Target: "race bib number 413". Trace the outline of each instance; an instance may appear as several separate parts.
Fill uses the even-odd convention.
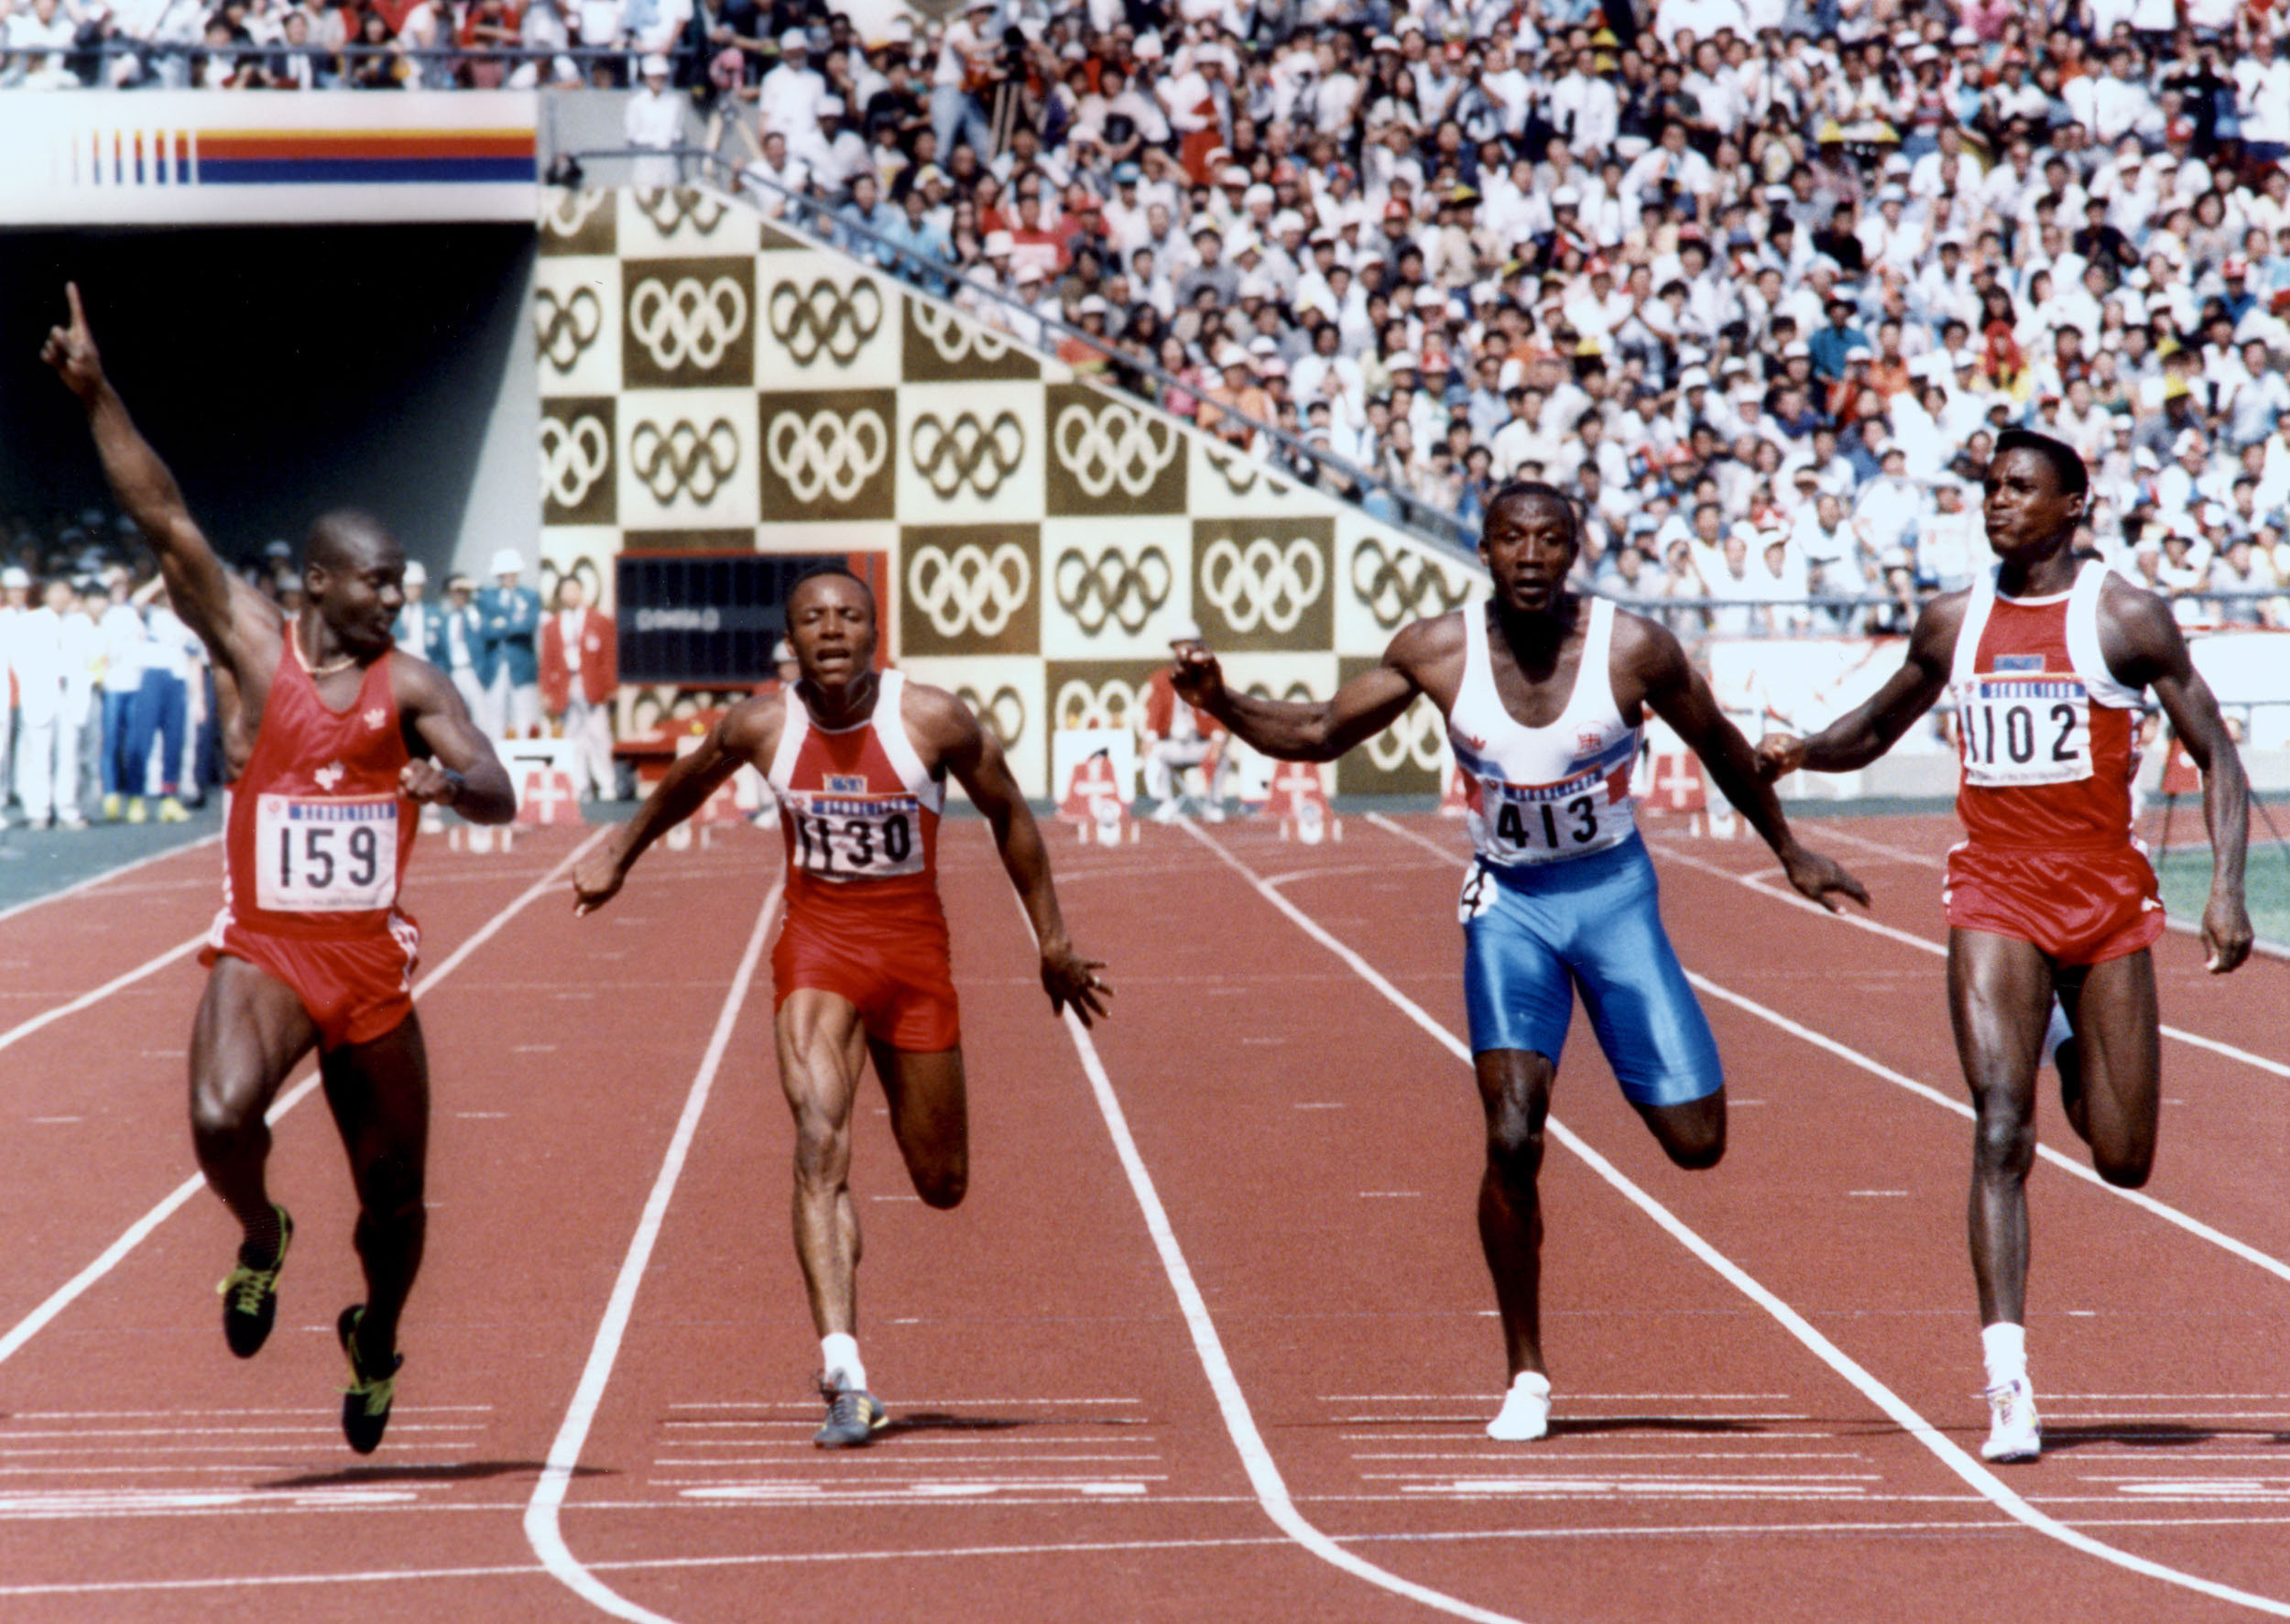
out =
[[[1958,716],[1966,781],[1979,787],[2020,787],[2073,782],[2092,777],[2089,696],[2082,681],[2072,677],[1990,678],[1976,679],[1962,691]]]
[[[257,802],[256,856],[258,907],[271,912],[356,912],[387,909],[396,900],[399,804],[395,795],[344,799],[308,799],[265,793]]]

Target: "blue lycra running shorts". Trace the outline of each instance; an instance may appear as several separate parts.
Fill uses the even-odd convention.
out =
[[[1465,979],[1472,1049],[1536,1051],[1558,1064],[1577,987],[1600,1045],[1626,1096],[1636,1105],[1666,1107],[1715,1094],[1724,1082],[1714,1037],[1659,919],[1656,875],[1641,838],[1593,856],[1510,871],[1476,862],[1467,876],[1458,907],[1466,934]]]

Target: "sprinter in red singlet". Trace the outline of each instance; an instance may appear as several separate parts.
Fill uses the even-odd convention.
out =
[[[350,1161],[360,1205],[354,1237],[367,1283],[366,1302],[343,1310],[336,1328],[353,1376],[342,1405],[344,1436],[360,1454],[378,1446],[394,1393],[397,1325],[423,1252],[427,1057],[409,993],[419,928],[397,905],[422,802],[452,806],[476,822],[506,823],[516,810],[506,773],[444,675],[422,660],[393,652],[392,623],[402,604],[403,550],[374,518],[341,510],[318,518],[304,546],[305,607],[292,622],[221,562],[189,512],[178,486],[106,379],[75,288],[69,289],[71,325],[51,331],[43,355],[82,401],[110,485],[156,555],[175,609],[209,648],[219,680],[222,732],[233,779],[225,836],[225,901],[202,961],[212,972],[195,1024],[191,1057],[192,1132],[202,1172],[244,1230],[236,1267],[222,1286],[225,1338],[234,1355],[252,1357],[270,1334],[292,1223],[267,1189],[267,1108],[290,1070],[316,1046],[325,1091]]]
[[[780,808],[788,871],[785,920],[774,954],[779,1070],[796,1124],[794,1237],[822,1347],[821,1390],[829,1411],[814,1441],[823,1448],[865,1444],[887,1419],[868,1386],[856,1339],[855,1284],[861,1234],[848,1190],[851,1117],[864,1060],[870,1054],[889,1102],[891,1126],[916,1191],[930,1206],[951,1209],[964,1198],[968,1175],[965,1076],[945,921],[934,881],[936,839],[948,773],[986,817],[1040,944],[1040,975],[1055,1014],[1070,1007],[1085,1024],[1104,1014],[1107,987],[1068,941],[1039,831],[994,737],[954,694],[872,669],[878,626],[872,592],[850,572],[831,565],[799,581],[786,606],[800,681],[732,707],[693,752],[680,759],[630,823],[577,868],[574,904],[583,914],[609,901],[649,844],[693,812],[744,764],[762,770]]]
[[[2024,1184],[2034,1156],[2035,1081],[2056,998],[2065,1018],[2056,1057],[2069,1119],[2109,1183],[2135,1188],[2147,1180],[2155,1150],[2159,1094],[2158,1013],[2150,948],[2165,925],[2153,870],[2132,838],[2131,793],[2143,690],[2150,687],[2202,775],[2215,873],[2200,931],[2212,973],[2234,970],[2252,947],[2242,883],[2248,814],[2248,783],[2210,690],[2197,670],[2165,603],[2072,550],[2088,503],[2088,474],[2072,447],[2037,433],[2014,430],[2001,436],[1986,480],[1985,528],[1998,563],[1970,589],[1935,598],[1918,618],[1903,669],[1869,702],[1810,739],[1770,736],[1758,752],[1768,780],[1795,769],[1852,771],[1882,755],[1947,689],[1953,692],[1962,767],[1957,810],[1969,838],[1950,852],[1943,902],[1950,928],[1948,991],[1956,1041],[1977,1111],[1968,1232],[1982,1322],[1991,1429],[1981,1453],[1991,1461],[2034,1460],[2041,1431],[2027,1375],[2023,1318],[2029,1241]]]

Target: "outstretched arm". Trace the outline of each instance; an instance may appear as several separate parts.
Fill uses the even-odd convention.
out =
[[[1745,737],[1721,710],[1705,680],[1686,658],[1675,637],[1665,628],[1643,620],[1638,624],[1646,651],[1637,666],[1646,683],[1645,701],[1699,757],[1717,788],[1747,819],[1780,859],[1793,888],[1835,912],[1840,908],[1831,894],[1848,897],[1867,907],[1870,899],[1864,886],[1834,860],[1803,847],[1795,840],[1769,782],[1761,778],[1756,758]]]
[[[659,837],[696,812],[739,768],[758,759],[769,713],[778,700],[747,700],[726,711],[692,751],[678,758],[633,818],[578,866],[573,877],[575,913],[583,915],[605,905],[616,894],[638,857]]]
[[[1096,975],[1103,962],[1083,959],[1068,937],[1052,878],[1047,851],[1033,816],[1012,777],[999,742],[958,700],[946,696],[943,714],[932,716],[927,730],[941,746],[946,766],[990,824],[999,857],[1024,907],[1039,943],[1041,982],[1055,1014],[1069,1007],[1086,1028],[1107,1012],[1104,1001],[1111,990]]]
[[[400,772],[401,790],[414,801],[452,807],[469,822],[500,825],[513,820],[517,810],[515,790],[490,741],[473,725],[460,695],[444,674],[426,662],[402,658],[391,661],[402,714],[408,715],[431,758],[410,761]]]
[[[197,526],[169,470],[136,429],[121,398],[105,376],[75,284],[67,284],[71,325],[50,329],[41,355],[82,404],[107,478],[115,496],[156,553],[175,610],[224,663],[236,670],[238,649],[232,577]]]
[[[1961,627],[1965,595],[1958,594],[1929,603],[1915,623],[1903,665],[1870,700],[1808,739],[1783,734],[1768,735],[1757,747],[1755,757],[1758,775],[1768,784],[1799,768],[1821,772],[1844,772],[1862,768],[1887,753],[1917,717],[1925,714],[1939,697],[1948,679],[1957,633]]]
[[[2185,639],[2165,603],[2153,594],[2110,581],[2106,608],[2111,626],[2103,622],[2103,649],[2110,664],[2127,683],[2152,687],[2174,730],[2202,775],[2204,812],[2213,854],[2213,879],[2201,926],[2208,971],[2229,973],[2248,959],[2254,939],[2244,894],[2244,868],[2248,836],[2249,787],[2244,767],[2207,681],[2193,667]]]
[[[1171,672],[1178,695],[1208,714],[1260,753],[1278,759],[1322,762],[1334,760],[1397,721],[1422,690],[1415,673],[1435,622],[1417,622],[1398,633],[1388,649],[1382,664],[1342,685],[1329,700],[1312,703],[1260,699],[1227,688],[1216,658],[1203,643],[1189,643],[1179,649]]]

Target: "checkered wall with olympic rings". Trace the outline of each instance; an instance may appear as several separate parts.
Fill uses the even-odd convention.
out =
[[[783,232],[741,204],[703,191],[551,191],[543,202],[533,312],[540,359],[543,585],[575,573],[610,607],[616,556],[625,549],[883,554],[891,654],[911,674],[960,693],[998,733],[1028,794],[1049,793],[1050,735],[1057,726],[1130,725],[1174,627],[1196,621],[1237,682],[1270,696],[1320,696],[1374,661],[1401,624],[1458,606],[1477,585],[1469,571],[1358,511],[1285,480],[1132,398],[1084,380],[866,263]],[[1439,768],[1437,718],[1422,701],[1396,729],[1333,770],[1331,788],[1348,793],[1435,792]],[[725,697],[632,689],[622,694],[623,727],[633,729]]]

